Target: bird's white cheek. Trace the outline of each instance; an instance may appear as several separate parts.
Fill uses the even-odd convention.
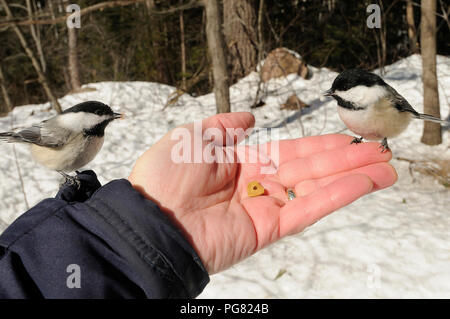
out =
[[[335,93],[343,99],[357,105],[357,106],[364,107],[370,106],[378,102],[378,100],[386,95],[386,90],[382,86],[376,85],[369,87],[360,85],[352,88],[346,91],[336,91]]]
[[[93,127],[108,118],[108,116],[100,116],[93,114],[81,112],[75,113],[69,113],[60,115],[57,120],[59,125],[64,128],[71,130],[75,132],[80,132],[84,129],[88,129]]]

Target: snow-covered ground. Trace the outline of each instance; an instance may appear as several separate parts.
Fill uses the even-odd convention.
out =
[[[400,137],[389,141],[394,157],[392,163],[399,173],[399,180],[393,187],[367,196],[322,220],[301,234],[286,238],[222,273],[211,276],[211,281],[199,298],[323,298],[450,298],[450,188],[443,186],[435,177],[417,172],[408,160],[444,163],[450,164],[450,127],[444,127],[442,145],[432,147],[421,144],[422,121],[414,121]],[[163,108],[175,89],[169,86],[145,82],[103,82],[84,85],[95,90],[65,96],[59,100],[64,109],[85,100],[99,100],[126,114],[127,120],[115,122],[107,128],[105,146],[89,167],[97,172],[102,183],[127,176],[136,158],[170,129],[215,114],[214,94],[197,97],[182,95],[173,105]],[[312,68],[314,75],[309,81],[294,75],[269,82],[259,93],[266,106],[251,110],[257,90],[258,75],[254,72],[231,87],[232,111],[253,111],[256,118],[256,127],[279,128],[280,138],[289,138],[337,132],[349,133],[337,116],[335,100],[321,97],[322,92],[328,89],[337,74],[327,69]],[[50,172],[32,163],[26,146],[1,144],[0,151],[0,232],[30,206],[56,193],[61,178],[57,173]],[[415,55],[386,67],[384,78],[419,111],[423,110],[420,56]],[[19,106],[8,116],[0,119],[0,131],[18,129],[52,116],[48,104]],[[450,58],[438,56],[438,65],[441,117],[450,119]],[[280,106],[293,92],[312,107],[302,111],[280,110]]]

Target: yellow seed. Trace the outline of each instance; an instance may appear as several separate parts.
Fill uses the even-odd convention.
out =
[[[248,196],[253,197],[259,196],[263,194],[264,194],[264,187],[257,181],[253,181],[248,184],[247,189]]]

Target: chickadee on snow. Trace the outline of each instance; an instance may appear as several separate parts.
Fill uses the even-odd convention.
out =
[[[30,127],[17,132],[8,132],[0,133],[0,140],[12,143],[28,143],[31,147],[31,154],[34,160],[45,167],[57,171],[61,174],[68,180],[74,182],[76,179],[65,173],[74,171],[84,166],[93,160],[102,147],[104,140],[105,127],[114,120],[122,117],[122,114],[114,113],[109,106],[97,101],[88,101],[76,105],[49,119],[43,121]]]
[[[363,139],[372,140],[382,140],[381,143],[382,152],[389,150],[387,139],[398,135],[406,129],[412,118],[444,124],[448,122],[427,114],[421,114],[414,110],[412,106],[393,88],[377,75],[360,69],[350,69],[339,74],[334,81],[331,88],[325,92],[325,96],[330,96],[337,100],[338,107],[338,113],[341,119],[349,130],[360,136],[359,138],[355,137],[352,143],[361,143]]]

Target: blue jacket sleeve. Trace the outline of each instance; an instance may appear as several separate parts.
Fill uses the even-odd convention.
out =
[[[179,231],[160,210],[156,204],[146,199],[134,189],[128,181],[123,179],[113,181],[101,187],[93,171],[86,171],[77,175],[81,183],[81,187],[66,185],[61,188],[56,198],[46,199],[21,216],[3,232],[0,238],[0,298],[185,298],[195,298],[209,281],[209,277],[196,252]]]

